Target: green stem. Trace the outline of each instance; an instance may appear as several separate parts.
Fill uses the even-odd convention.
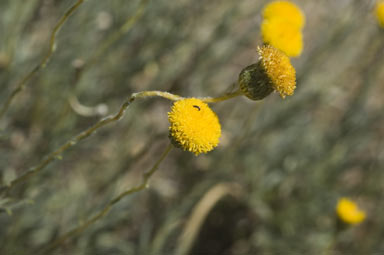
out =
[[[56,49],[55,44],[56,36],[60,29],[68,18],[72,15],[75,10],[85,1],[83,0],[78,0],[73,6],[68,9],[57,23],[52,31],[49,43],[49,49],[47,53],[43,58],[39,64],[34,68],[18,83],[16,87],[11,93],[5,101],[3,105],[0,110],[0,120],[4,116],[15,97],[19,93],[24,89],[28,81],[36,75],[39,71],[45,67],[55,50]]]
[[[124,102],[117,113],[106,117],[101,120],[94,125],[77,135],[65,143],[57,149],[51,153],[43,160],[38,164],[27,171],[23,174],[12,181],[7,185],[0,187],[0,194],[8,193],[12,189],[18,184],[23,182],[37,174],[41,171],[48,165],[52,162],[60,158],[61,154],[81,141],[93,134],[96,130],[113,122],[120,120],[129,106],[134,100],[149,97],[155,97],[153,96],[162,97],[174,101],[184,99],[184,97],[172,94],[168,92],[158,91],[141,91],[143,92],[133,93],[131,97]],[[204,102],[213,103],[223,101],[240,95],[243,93],[239,90],[219,97],[207,97],[201,98]]]
[[[136,186],[121,193],[117,196],[108,202],[106,206],[94,216],[90,218],[86,221],[67,233],[58,238],[45,248],[44,248],[37,254],[45,254],[50,253],[70,238],[81,233],[90,226],[100,219],[107,215],[114,205],[122,199],[127,196],[140,191],[148,187],[148,183],[151,176],[155,173],[158,168],[160,164],[166,157],[174,146],[170,143],[151,169],[147,172],[143,174],[143,179],[142,183]]]
[[[18,184],[21,183],[35,175],[45,168],[48,164],[54,161],[59,158],[62,153],[75,145],[82,140],[83,140],[91,135],[98,129],[112,122],[120,120],[130,104],[130,103],[135,99],[131,98],[122,104],[119,111],[115,115],[109,116],[101,120],[91,127],[82,132],[71,139],[65,143],[57,149],[51,153],[43,160],[38,164],[14,180],[8,185],[0,188],[0,193],[7,193]]]
[[[227,100],[238,96],[243,95],[243,94],[239,88],[238,90],[237,90],[233,92],[228,93],[222,96],[216,97],[207,97],[199,98],[203,101],[207,103],[215,103]]]
[[[141,91],[143,92],[134,93],[133,92],[132,97],[137,98],[153,97],[156,96],[165,98],[170,100],[175,101],[180,100],[185,98],[168,92],[158,91]]]
[[[133,93],[131,97],[124,102],[117,113],[113,115],[108,116],[102,119],[94,125],[77,135],[65,143],[47,156],[38,164],[27,171],[23,174],[12,181],[8,185],[0,187],[0,194],[8,193],[12,189],[18,184],[23,182],[37,174],[44,169],[47,165],[56,160],[59,159],[61,154],[81,141],[88,137],[94,133],[100,128],[109,124],[120,120],[129,106],[134,100],[149,97],[157,96],[165,98],[171,100],[179,100],[183,98],[181,97],[167,92],[155,91],[142,91],[144,92]]]

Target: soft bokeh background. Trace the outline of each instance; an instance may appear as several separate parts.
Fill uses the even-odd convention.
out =
[[[297,71],[297,89],[294,95],[282,100],[276,93],[257,103],[241,97],[212,105],[222,124],[223,133],[220,146],[206,155],[197,156],[177,149],[172,151],[151,180],[149,189],[125,198],[104,218],[69,240],[52,254],[197,254],[381,254],[384,250],[384,196],[384,110],[384,31],[379,28],[372,13],[374,0],[296,0],[306,15],[304,34],[305,46],[301,57],[291,60]],[[252,0],[177,0],[150,0],[145,3],[140,17],[139,0],[129,1],[118,0],[100,1],[88,0],[64,24],[57,38],[57,48],[48,65],[29,82],[25,90],[19,94],[0,123],[0,170],[3,183],[7,183],[41,161],[47,154],[107,114],[116,112],[121,104],[131,93],[146,90],[163,90],[186,96],[216,96],[231,90],[242,68],[257,61],[256,47],[261,44],[260,27],[262,6],[270,1]],[[168,144],[167,117],[171,102],[158,97],[134,102],[121,121],[108,125],[63,154],[61,159],[51,164],[38,175],[11,191],[11,200],[2,197],[0,219],[0,255],[31,254],[96,213],[116,194],[140,182],[142,173],[151,167]],[[75,0],[0,0],[0,99],[3,103],[11,90],[42,58],[48,50],[49,37],[54,25]],[[367,212],[367,220],[336,234],[335,204],[341,196],[351,197]],[[133,15],[138,16],[135,24],[127,31],[116,32]]]

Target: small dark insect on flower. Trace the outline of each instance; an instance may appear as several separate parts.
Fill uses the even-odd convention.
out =
[[[193,105],[193,107],[198,109],[200,112],[200,107],[196,105]]]

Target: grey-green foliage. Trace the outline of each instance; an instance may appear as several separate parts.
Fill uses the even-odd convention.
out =
[[[383,250],[383,155],[384,32],[375,24],[370,1],[333,1],[297,0],[306,15],[304,55],[292,61],[297,71],[297,89],[294,95],[283,100],[275,93],[259,103],[243,97],[212,105],[221,120],[223,132],[220,146],[211,153],[197,157],[190,153],[174,149],[152,178],[150,188],[125,199],[115,206],[106,217],[64,244],[55,254],[172,254],[179,245],[179,238],[194,207],[215,184],[229,182],[238,184],[244,190],[240,198],[223,198],[214,208],[202,226],[191,252],[195,254],[308,254],[321,254],[335,238],[335,204],[340,196],[355,198],[367,212],[367,221],[339,234],[333,246],[334,254],[373,254]],[[57,47],[47,66],[33,78],[15,99],[0,124],[0,166],[3,183],[7,183],[41,161],[49,153],[78,133],[97,122],[102,116],[84,116],[74,111],[68,100],[74,95],[83,106],[94,107],[104,103],[112,114],[131,93],[144,90],[170,91],[183,96],[216,96],[230,90],[242,68],[257,61],[256,46],[261,44],[260,27],[262,5],[269,1],[197,0],[168,1],[164,0],[150,0],[134,26],[96,58],[92,59],[106,40],[130,17],[134,15],[140,2],[119,0],[103,1],[90,0],[84,2],[63,26],[56,40]],[[11,197],[0,199],[0,207],[8,210],[0,214],[0,254],[30,254],[93,215],[118,193],[141,182],[141,174],[152,166],[168,143],[167,113],[171,102],[154,98],[135,102],[120,121],[107,126],[61,155],[62,159],[54,162],[37,175],[12,190]],[[75,1],[33,0],[1,0],[0,5],[0,99],[3,103],[12,89],[42,58],[48,49],[49,36],[55,23]]]

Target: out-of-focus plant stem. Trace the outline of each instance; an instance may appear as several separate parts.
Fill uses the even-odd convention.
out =
[[[37,254],[46,254],[49,252],[51,252],[62,244],[71,237],[81,233],[90,226],[100,219],[107,215],[114,205],[122,199],[127,196],[138,192],[148,187],[149,180],[151,176],[155,173],[158,168],[160,164],[166,157],[174,146],[170,143],[151,169],[143,174],[143,181],[138,185],[121,193],[117,196],[108,202],[106,206],[94,216],[89,219],[72,230],[63,235],[41,250]]]
[[[74,88],[81,79],[86,71],[97,62],[97,61],[106,51],[110,47],[132,29],[137,22],[142,16],[150,0],[141,0],[133,16],[129,17],[118,30],[115,31],[96,49],[95,54],[92,55],[77,72],[74,83]],[[83,116],[88,116],[104,115],[103,112],[100,112],[100,105],[92,107],[86,106],[82,104],[79,101],[74,91],[73,91],[68,100],[69,100],[70,105],[75,112]]]
[[[35,175],[45,168],[47,165],[57,159],[59,159],[61,154],[78,143],[91,135],[98,129],[110,123],[120,120],[131,103],[137,98],[142,98],[150,96],[162,96],[162,97],[174,100],[181,98],[166,92],[152,91],[148,92],[144,91],[145,92],[134,93],[129,99],[124,102],[117,113],[113,115],[108,116],[102,119],[94,125],[74,137],[65,143],[57,149],[51,153],[42,161],[37,165],[14,180],[7,186],[0,187],[0,193],[7,193],[18,184],[23,182],[29,178]]]
[[[229,99],[242,95],[244,95],[243,94],[239,88],[238,90],[237,90],[233,92],[228,93],[222,96],[216,97],[206,97],[200,98],[203,102],[210,103],[215,103],[228,100]]]
[[[4,115],[7,111],[12,102],[17,95],[19,93],[23,90],[30,79],[34,77],[41,69],[45,68],[46,65],[56,49],[55,44],[56,36],[60,29],[66,21],[74,12],[85,0],[78,0],[75,4],[68,9],[57,23],[53,29],[50,39],[49,44],[49,49],[47,53],[43,58],[40,63],[27,74],[17,85],[15,89],[11,93],[5,101],[4,105],[0,109],[0,120]]]
[[[133,93],[130,98],[125,101],[122,105],[117,113],[113,115],[108,116],[102,119],[94,125],[77,135],[65,143],[57,149],[51,153],[43,160],[40,163],[12,181],[7,185],[0,187],[0,194],[6,194],[18,184],[23,182],[32,177],[41,171],[50,163],[57,159],[61,159],[61,154],[81,141],[93,134],[97,130],[102,127],[110,123],[120,120],[129,106],[134,100],[148,97],[152,97],[156,96],[165,98],[174,101],[184,99],[184,97],[172,94],[168,92],[158,91],[141,91],[143,92]],[[229,93],[223,96],[215,97],[207,97],[201,98],[202,101],[210,103],[223,101],[241,95],[241,91],[234,91],[236,92]]]
[[[93,65],[96,60],[114,43],[118,40],[125,34],[131,30],[131,29],[142,16],[147,5],[149,1],[150,0],[141,0],[141,1],[135,12],[133,16],[129,17],[124,23],[123,25],[104,41],[96,51],[96,53],[90,58],[86,64],[86,66],[88,66]]]

